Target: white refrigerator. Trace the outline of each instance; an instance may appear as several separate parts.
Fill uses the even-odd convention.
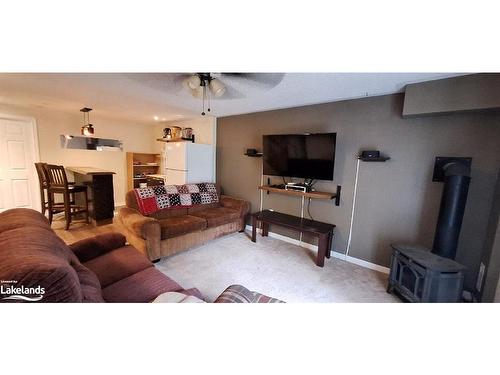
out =
[[[170,185],[173,184],[179,185],[189,183],[215,182],[214,173],[214,149],[212,145],[204,144],[200,144],[189,142],[171,142],[165,144],[163,155],[163,162],[165,178],[165,183]]]

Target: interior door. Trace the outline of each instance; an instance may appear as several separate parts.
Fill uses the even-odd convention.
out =
[[[34,165],[38,158],[35,142],[35,132],[34,125],[31,121],[23,120],[17,120],[0,117],[0,212],[13,208],[29,208],[40,210],[40,200],[38,187],[38,182]]]

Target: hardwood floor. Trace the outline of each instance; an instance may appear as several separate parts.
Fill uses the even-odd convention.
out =
[[[56,233],[65,243],[70,244],[83,239],[108,232],[117,232],[124,233],[124,229],[115,217],[113,223],[96,227],[91,224],[84,223],[84,220],[76,219],[72,222],[69,230],[65,230],[65,221],[63,215],[55,215],[53,220],[52,227]]]

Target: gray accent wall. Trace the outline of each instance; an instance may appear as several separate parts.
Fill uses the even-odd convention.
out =
[[[416,116],[424,116],[441,114],[462,111],[495,110],[500,111],[500,74],[496,73],[481,73],[430,81],[407,85],[405,89],[405,98],[403,110],[403,116],[407,117]]]
[[[420,244],[430,248],[432,244],[443,184],[431,182],[435,156],[457,156],[472,157],[472,177],[457,259],[470,268],[466,283],[471,289],[474,283],[485,239],[500,159],[500,115],[492,113],[473,113],[406,119],[402,117],[404,94],[390,95],[218,118],[217,131],[217,178],[225,194],[243,198],[251,202],[252,212],[258,211],[260,194],[258,188],[261,181],[262,159],[244,156],[245,148],[262,149],[262,136],[266,134],[337,132],[337,142],[334,182],[317,182],[316,189],[334,192],[337,184],[342,186],[341,206],[337,208],[332,201],[311,200],[310,211],[314,219],[336,224],[333,250],[343,254],[346,249],[352,205],[357,156],[362,149],[376,149],[392,158],[384,163],[361,163],[350,256],[389,267],[391,253],[390,244],[396,242]],[[296,215],[300,215],[300,199],[276,194],[264,195],[264,207]],[[278,228],[270,228],[275,232],[297,238],[297,234]],[[281,177],[270,177],[272,183],[280,183]],[[315,239],[304,237],[305,241],[315,243]]]
[[[487,229],[485,242],[481,260],[486,265],[486,271],[479,299],[484,302],[492,302],[495,298],[495,294],[499,280],[500,272],[500,223],[499,219],[500,213],[500,169],[499,171],[497,180],[497,184],[493,201]],[[476,290],[475,292],[476,296],[478,294]]]

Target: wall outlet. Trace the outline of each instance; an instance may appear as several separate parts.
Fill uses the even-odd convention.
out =
[[[480,292],[482,288],[484,275],[485,271],[485,264],[481,262],[475,288],[476,288],[477,291]]]

